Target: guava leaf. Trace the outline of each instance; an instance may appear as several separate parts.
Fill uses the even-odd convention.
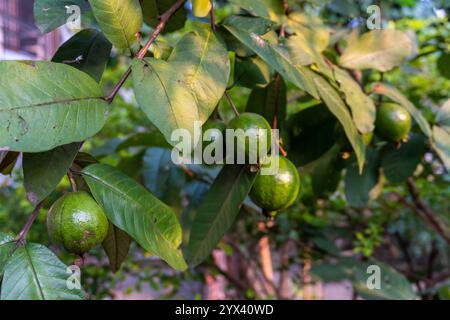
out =
[[[360,175],[357,164],[352,162],[347,168],[345,180],[345,195],[349,205],[358,208],[366,206],[370,198],[370,193],[377,184],[379,180],[380,170],[380,158],[378,152],[373,149],[368,149],[366,153],[366,163],[363,171]]]
[[[102,32],[92,29],[86,29],[79,32],[72,37],[59,47],[52,60],[52,61],[67,64],[88,74],[98,82],[100,82],[111,52],[112,46],[110,42],[105,37]]]
[[[435,150],[443,162],[448,172],[450,172],[450,133],[439,126],[433,126],[433,132],[432,145]]]
[[[227,165],[222,170],[205,196],[202,203],[198,208],[192,220],[189,239],[184,251],[186,258],[191,265],[198,265],[207,258],[220,240],[232,225],[236,217],[256,178],[256,174],[250,172],[249,167],[244,165]]]
[[[109,225],[108,233],[102,245],[108,257],[110,267],[113,272],[117,272],[126,258],[128,254],[129,248],[132,240],[130,236],[125,232],[119,228],[114,225],[110,222]]]
[[[306,91],[314,97],[318,99],[318,94],[312,79],[312,71],[299,65],[295,65],[288,53],[286,49],[266,39],[264,36],[269,30],[268,29],[271,25],[266,19],[237,16],[231,16],[225,20],[224,25],[227,30],[250,49],[252,50],[274,69],[281,74],[283,78],[300,88]]]
[[[340,153],[340,149],[336,145],[326,152],[323,156],[318,159],[311,176],[312,180],[312,187],[314,195],[319,198],[322,198],[330,194],[335,192],[341,179],[342,171],[343,167]]]
[[[90,10],[90,4],[85,0],[34,0],[34,18],[37,26],[42,33],[47,33],[67,23],[70,17],[75,13],[73,10],[69,10],[71,6],[78,6],[81,14]]]
[[[62,64],[50,62],[14,61],[1,61],[0,66],[0,136],[0,148],[23,152],[38,152],[50,150],[58,146],[74,142],[82,141],[98,132],[104,125],[106,116],[107,104],[103,97],[102,89],[90,76],[72,67]]]
[[[80,300],[84,298],[84,294],[81,288],[77,288],[76,283],[73,289],[69,289],[68,283],[73,273],[48,248],[39,244],[30,243],[18,248],[12,255],[5,266],[0,298],[2,300]]]
[[[181,190],[186,182],[186,176],[181,167],[173,163],[171,159],[171,149],[158,148],[154,147],[146,150],[143,160],[143,174],[145,186],[157,197],[166,203],[166,204],[173,205],[179,204],[181,200]]]
[[[257,1],[253,0],[230,0],[229,2],[238,6],[252,14],[256,16],[264,18],[275,21],[280,21],[280,16],[284,14],[284,10],[281,1],[275,0],[261,0]]]
[[[95,0],[88,0],[92,7],[92,11],[101,29],[109,41],[118,49],[132,49],[137,40],[136,33],[140,31],[143,21],[143,16],[139,0],[105,0],[101,1]]]
[[[3,274],[4,267],[10,257],[15,246],[14,239],[11,235],[0,232],[0,281]]]
[[[160,16],[165,12],[177,2],[177,0],[142,0],[141,5],[143,13],[144,22],[153,28],[154,28],[158,25]],[[169,33],[177,30],[183,28],[187,19],[187,12],[184,6],[175,13],[167,23],[165,27],[162,31],[162,33]]]
[[[192,12],[194,16],[199,17],[205,17],[208,15],[212,8],[212,4],[210,0],[191,0],[192,6]]]
[[[365,144],[362,135],[359,134],[354,122],[348,109],[336,89],[332,86],[326,80],[320,76],[316,75],[313,79],[321,98],[325,103],[330,111],[339,121],[342,125],[349,141],[352,146],[357,158],[359,170],[362,171],[365,159]]]
[[[351,69],[375,69],[382,72],[386,72],[399,65],[414,52],[414,44],[410,36],[401,31],[390,29],[385,29],[381,30],[373,30],[366,33],[359,37],[353,34],[348,41],[347,47],[340,58],[340,62],[341,66]]]
[[[380,83],[375,83],[373,89],[376,94],[380,94],[385,96],[404,107],[411,115],[417,123],[424,134],[429,138],[432,134],[431,129],[429,124],[423,115],[420,110],[419,110],[398,90],[388,85]]]
[[[407,143],[403,143],[399,149],[391,145],[382,149],[382,166],[384,174],[389,181],[393,183],[398,183],[406,181],[407,178],[412,176],[423,157],[426,150],[426,140],[422,134],[413,134]]]
[[[87,167],[83,171],[83,175],[95,199],[103,208],[108,218],[113,224],[127,233],[134,239],[146,250],[160,257],[176,270],[185,270],[187,266],[179,249],[182,239],[182,232],[180,224],[174,212],[137,182],[111,166],[99,164],[95,164]]]
[[[156,127],[162,132],[169,143],[176,145],[177,141],[172,141],[172,132],[177,129],[186,129],[194,136],[195,121],[201,125],[208,119],[222,97],[227,85],[230,72],[229,59],[225,44],[217,36],[208,25],[201,24],[192,32],[184,36],[174,49],[167,62],[166,61],[149,58],[144,61],[134,60],[132,68],[134,85],[137,101],[144,112]]]
[[[23,160],[24,183],[28,198],[30,202],[36,205],[48,196],[57,186],[68,170],[71,166],[79,150],[81,143],[71,143],[73,144],[64,145],[48,151],[40,153],[24,153]]]
[[[252,57],[244,58],[236,57],[235,61],[234,78],[234,85],[248,88],[252,89],[265,87],[270,83],[272,76],[272,70],[260,57],[256,56]]]
[[[450,99],[448,99],[439,110],[436,116],[436,123],[443,128],[450,134]]]
[[[368,133],[373,131],[376,117],[376,108],[373,100],[365,94],[358,83],[345,71],[339,68],[334,68],[334,72],[335,78],[339,85],[340,91],[344,94],[344,98],[351,110],[353,120],[357,128],[360,133]]]

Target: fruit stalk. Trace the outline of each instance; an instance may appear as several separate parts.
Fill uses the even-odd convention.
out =
[[[37,204],[37,205],[31,214],[29,218],[24,226],[16,238],[15,241],[18,246],[23,244],[28,233],[32,225],[38,216],[40,211],[44,205],[45,199],[44,200]]]

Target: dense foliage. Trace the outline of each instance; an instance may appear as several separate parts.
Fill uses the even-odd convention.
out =
[[[132,292],[143,290],[158,298],[323,298],[316,284],[342,282],[351,283],[353,298],[378,299],[447,299],[450,295],[450,184],[450,42],[449,14],[444,2],[383,1],[379,12],[366,9],[379,1],[235,0],[222,1],[144,0],[35,0],[35,22],[45,34],[67,23],[66,4],[80,5],[82,28],[60,47],[51,61],[0,61],[0,299],[94,299],[123,297],[124,285]],[[298,187],[288,194],[271,192],[277,183],[273,180],[258,181],[258,167],[242,164],[175,164],[171,159],[174,129],[184,129],[194,134],[196,121],[208,128],[233,127],[239,114],[256,113],[280,133],[280,152],[299,170],[300,194],[294,201]],[[104,212],[109,222],[108,234],[99,238],[102,245],[85,254],[70,254],[49,240],[46,223],[48,210],[62,195],[76,191],[87,191]],[[379,267],[381,286],[373,291],[367,285],[371,265]],[[81,288],[76,285],[78,273],[67,266],[81,267]],[[299,182],[288,163],[290,174]],[[71,287],[67,279],[75,276]],[[284,203],[275,203],[284,195]]]

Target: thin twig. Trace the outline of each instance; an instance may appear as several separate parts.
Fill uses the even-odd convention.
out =
[[[184,4],[186,0],[179,0],[167,11],[161,15],[159,24],[156,27],[153,33],[150,38],[136,56],[136,59],[143,60],[150,47],[156,39],[157,37],[162,31],[170,19]],[[129,77],[132,71],[130,66],[115,86],[112,91],[105,99],[110,105],[125,82]]]
[[[44,205],[45,199],[44,200],[37,204],[26,223],[18,235],[15,240],[17,246],[24,244],[27,235],[32,225],[38,216],[40,211]]]
[[[239,116],[240,114],[237,108],[236,107],[236,106],[232,100],[228,92],[224,92],[226,93],[224,94],[229,103],[233,110],[236,116]]]
[[[212,30],[215,31],[216,29],[216,22],[215,9],[214,2],[213,0],[209,1],[211,2],[210,21]]]
[[[77,187],[76,182],[74,178],[73,174],[70,170],[67,172],[67,176],[69,180],[72,192],[77,192]]]

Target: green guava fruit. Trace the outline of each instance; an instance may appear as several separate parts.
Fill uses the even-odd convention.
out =
[[[47,218],[47,228],[50,238],[54,243],[63,247],[69,252],[77,254],[82,254],[90,250],[103,242],[107,234],[109,225],[107,218],[103,210],[87,192],[73,192],[65,195],[60,198],[53,204],[48,213]]]

